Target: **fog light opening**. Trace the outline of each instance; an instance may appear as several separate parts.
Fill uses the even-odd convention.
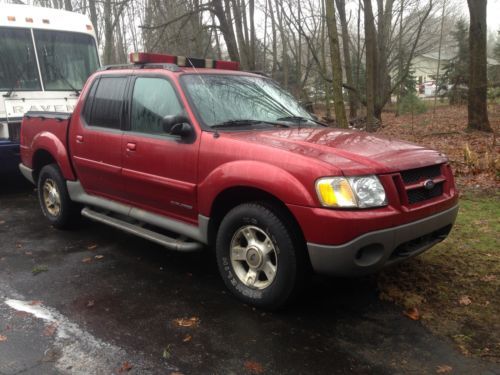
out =
[[[384,252],[384,248],[382,244],[371,244],[363,247],[358,250],[355,256],[355,263],[362,267],[371,266],[377,263],[382,259]]]

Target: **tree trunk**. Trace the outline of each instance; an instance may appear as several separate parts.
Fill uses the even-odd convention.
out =
[[[487,0],[468,0],[468,5],[470,17],[469,38],[470,57],[469,74],[468,113],[468,129],[487,131],[491,133],[492,129],[489,123],[487,109],[487,62],[486,58],[487,30],[486,16]]]
[[[386,102],[385,99],[389,90],[391,85],[388,64],[388,57],[390,40],[390,36],[392,23],[393,5],[394,0],[386,0],[385,7],[384,10],[382,1],[380,1],[379,18],[378,32],[376,42],[377,49],[374,86],[375,98],[375,110],[374,112],[377,119],[381,120],[381,116],[382,110]]]
[[[65,10],[69,11],[73,11],[73,9],[72,5],[71,0],[64,0],[64,6]]]
[[[247,45],[244,34],[243,27],[243,21],[241,11],[238,0],[231,0],[232,7],[234,15],[236,33],[238,44],[240,56],[240,60],[241,64],[243,70],[249,70],[248,52]]]
[[[371,4],[371,0],[364,0],[364,10],[365,32],[366,56],[366,131],[376,131],[374,112],[375,107],[374,98],[374,84],[376,52],[374,18]]]
[[[321,63],[325,78],[327,75],[326,51],[325,40],[326,42],[325,33],[326,25],[325,18],[326,20],[325,9],[325,0],[322,0],[321,3],[321,45],[320,43],[321,50]],[[331,119],[331,114],[330,91],[330,86],[329,82],[325,79],[323,79],[324,86],[325,100],[325,109],[326,113],[325,116],[327,119]]]
[[[113,58],[114,54],[113,24],[112,15],[112,9],[111,0],[104,0],[104,44],[103,59],[105,65],[113,64],[114,62]]]
[[[256,70],[256,44],[255,21],[255,16],[254,18],[255,7],[254,0],[249,0],[249,12],[250,20],[249,18],[250,26],[250,36],[249,51],[250,69],[252,70]]]
[[[354,87],[353,80],[352,68],[349,41],[348,25],[346,17],[345,4],[345,0],[336,0],[337,9],[338,9],[341,26],[342,34],[342,41],[346,79],[348,86]],[[353,118],[357,117],[357,107],[358,107],[356,98],[353,92],[350,90],[348,91],[349,111],[349,118]]]
[[[342,74],[340,53],[337,28],[336,23],[334,0],[326,0],[326,20],[328,31],[328,35],[332,68],[332,76],[333,80],[332,85],[332,89],[336,122],[337,126],[341,128],[348,128],[348,123],[345,111],[342,89]]]
[[[440,35],[438,51],[438,62],[436,74],[436,89],[434,94],[433,111],[433,115],[434,115],[436,111],[437,99],[439,88],[440,71],[441,65],[441,53],[442,47],[443,33],[443,29],[445,16],[446,0],[443,1],[441,20],[440,27]]]
[[[222,0],[212,0],[213,7],[213,11],[219,22],[219,26],[225,42],[228,52],[230,59],[234,61],[240,61],[240,59],[233,28],[232,29],[231,11],[227,0],[225,5],[229,8],[225,10],[222,4]]]
[[[100,43],[100,37],[98,27],[98,20],[95,0],[89,0],[89,5],[90,19],[95,32],[98,44]]]
[[[272,59],[273,57],[272,66],[272,78],[275,78],[276,74],[277,66],[277,39],[276,22],[273,9],[273,0],[267,0],[268,2],[270,15],[271,19],[272,37]]]
[[[279,0],[275,0],[276,10],[278,22],[278,25],[280,33],[282,48],[282,58],[283,80],[283,86],[288,89],[288,61],[287,44],[288,44],[285,30],[283,24],[283,4]]]

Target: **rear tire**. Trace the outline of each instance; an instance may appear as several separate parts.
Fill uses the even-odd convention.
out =
[[[55,164],[50,164],[43,167],[39,173],[38,182],[38,197],[41,208],[44,215],[54,227],[61,229],[66,229],[72,227],[78,221],[79,215],[79,206],[70,200],[65,181],[57,165]]]
[[[297,233],[289,218],[279,209],[264,203],[246,203],[238,206],[229,211],[222,221],[217,234],[216,245],[216,256],[220,273],[228,289],[243,302],[262,308],[273,310],[280,308],[292,300],[304,285],[306,273],[305,245],[303,239]]]

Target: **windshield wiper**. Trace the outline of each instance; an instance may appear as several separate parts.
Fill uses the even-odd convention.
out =
[[[287,125],[274,122],[258,120],[244,119],[238,119],[236,120],[230,120],[217,124],[211,126],[211,128],[225,128],[245,126],[249,126],[261,124],[265,124],[274,126],[283,127],[290,127]]]
[[[80,94],[80,90],[74,87],[62,73],[58,67],[49,62],[47,58],[46,59],[45,57],[44,62],[52,71],[54,73],[60,77],[70,88],[71,90],[75,92],[78,97]],[[45,55],[48,52],[44,51]]]
[[[286,116],[284,117],[279,118],[275,121],[281,121],[297,123],[299,124],[304,123],[310,121],[322,126],[328,126],[328,125],[320,121],[311,118],[307,118],[300,116]]]

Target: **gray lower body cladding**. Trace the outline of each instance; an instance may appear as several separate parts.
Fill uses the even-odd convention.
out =
[[[420,220],[399,226],[364,234],[345,244],[334,246],[310,243],[307,244],[309,254],[312,266],[317,273],[338,276],[358,276],[373,273],[387,266],[419,254],[445,239],[455,221],[458,211],[458,205],[451,208]]]
[[[199,214],[199,222],[198,226],[193,225],[152,213],[141,209],[116,202],[111,200],[88,194],[84,191],[79,181],[67,181],[68,192],[72,200],[89,206],[96,207],[129,217],[139,221],[174,232],[204,244],[208,243],[208,226],[209,218]]]

